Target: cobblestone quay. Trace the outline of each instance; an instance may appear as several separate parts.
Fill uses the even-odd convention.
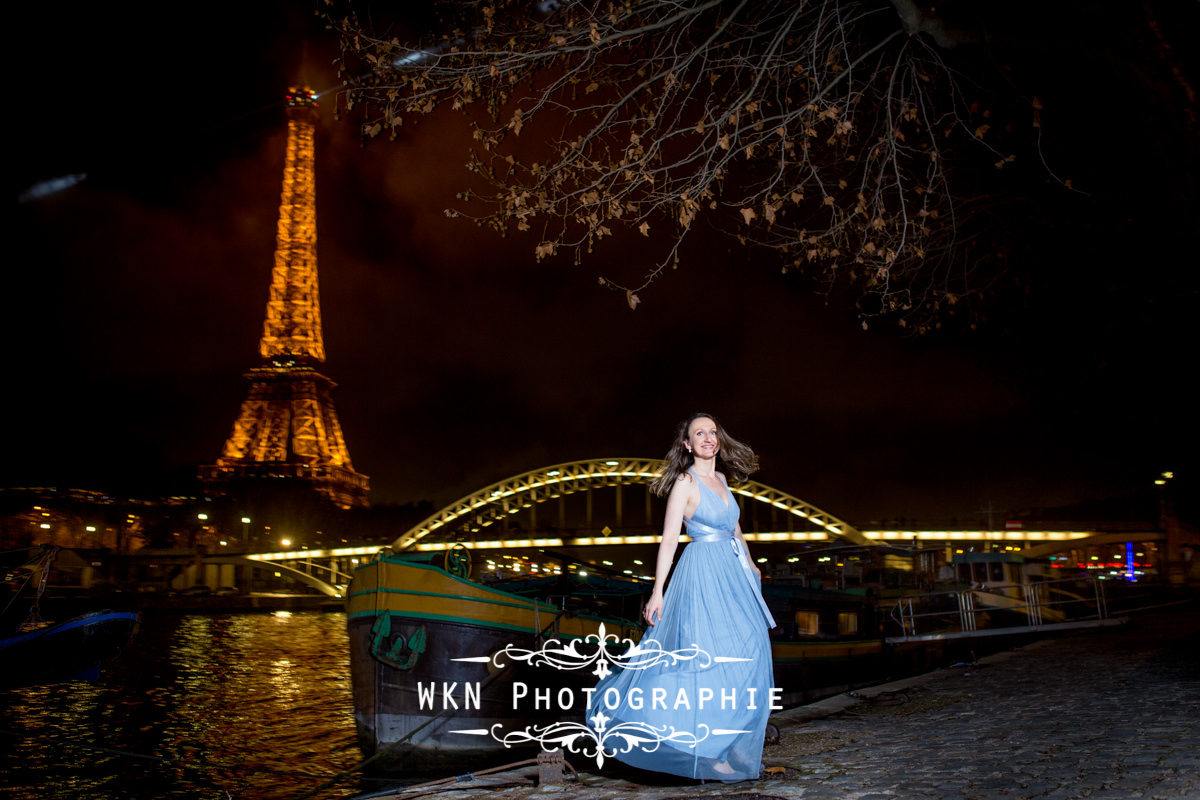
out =
[[[648,800],[719,797],[765,800],[791,797],[806,800],[972,800],[990,798],[1065,800],[1200,799],[1200,611],[1194,607],[1136,618],[1125,626],[1062,635],[983,659],[975,665],[948,669],[784,712],[772,718],[781,730],[780,742],[763,750],[768,772],[761,780],[730,785],[701,784],[609,766],[559,786],[463,788],[424,796],[440,798],[577,798],[587,800],[632,797]],[[581,771],[595,766],[576,753],[567,759]]]

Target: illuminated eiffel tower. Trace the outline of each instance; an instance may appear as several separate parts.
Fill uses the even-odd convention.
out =
[[[274,266],[260,347],[260,364],[245,374],[251,385],[217,464],[199,468],[202,481],[215,488],[253,485],[263,488],[305,485],[341,508],[366,506],[369,481],[353,468],[331,397],[333,382],[319,371],[325,360],[318,287],[314,163],[314,138],[317,107],[314,93],[307,86],[290,88],[287,97],[288,135]]]

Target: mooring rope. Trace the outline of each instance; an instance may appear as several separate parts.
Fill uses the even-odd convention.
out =
[[[115,748],[53,736],[49,736],[5,729],[0,729],[0,735],[105,753],[119,756],[156,762],[175,767],[183,767],[202,772],[206,770],[252,774],[262,774],[319,779],[327,777],[329,773],[318,773],[269,769],[240,765],[225,765],[194,758],[177,758],[160,756]],[[382,778],[370,778],[370,780],[387,781]]]

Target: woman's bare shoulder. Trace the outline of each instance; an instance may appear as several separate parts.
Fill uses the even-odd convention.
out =
[[[690,472],[685,472],[677,476],[676,480],[671,492],[672,494],[681,493],[690,493],[696,486],[696,482]]]

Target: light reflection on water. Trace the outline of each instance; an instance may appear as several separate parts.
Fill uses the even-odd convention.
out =
[[[135,640],[96,684],[70,683],[1,692],[0,797],[105,800],[132,797],[270,800],[301,797],[332,775],[355,766],[361,761],[354,734],[345,615],[340,613],[179,615],[145,616]],[[340,799],[367,788],[350,779],[312,796],[320,800]]]

